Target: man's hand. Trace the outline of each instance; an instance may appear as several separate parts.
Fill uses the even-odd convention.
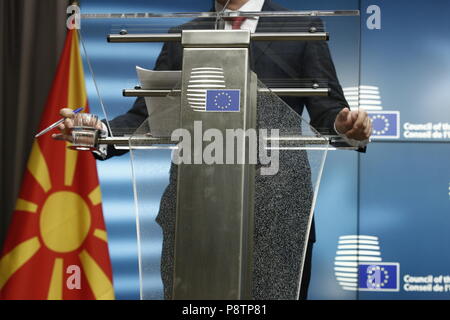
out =
[[[73,142],[72,134],[73,126],[73,119],[74,115],[75,115],[71,109],[65,108],[60,110],[60,115],[65,118],[64,122],[59,125],[58,129],[61,133],[52,135],[52,138],[56,140],[60,140],[64,141]]]
[[[335,128],[339,134],[344,134],[347,138],[362,141],[369,139],[372,134],[372,122],[368,116],[367,112],[361,109],[358,111],[350,111],[347,107],[340,112],[336,118],[335,123]]]
[[[64,141],[73,142],[72,132],[74,125],[74,120],[75,115],[71,109],[65,108],[60,110],[60,115],[65,118],[64,122],[58,126],[58,131],[59,129],[60,133],[51,135],[53,136],[51,137],[56,140],[60,140]],[[103,130],[103,125],[101,121],[98,121],[96,125],[96,129],[101,130]]]

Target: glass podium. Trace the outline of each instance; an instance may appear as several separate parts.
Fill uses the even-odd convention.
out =
[[[108,152],[127,151],[131,152],[139,257],[140,299],[299,299],[306,248],[312,232],[313,215],[327,153],[339,149],[357,150],[334,132],[333,124],[338,112],[348,105],[341,86],[359,87],[359,11],[344,11],[272,11],[254,12],[135,14],[84,14],[81,35],[84,53],[109,130],[109,137],[100,139],[98,143],[113,146]],[[120,56],[112,67],[94,57],[100,45]],[[230,23],[237,16],[257,22],[256,30],[231,30]],[[351,62],[342,73],[336,73],[332,58],[337,50]],[[136,56],[145,57],[147,53],[160,54],[154,66],[140,65],[130,57]],[[122,102],[108,102],[112,77],[124,97]],[[337,30],[336,34],[352,46],[331,44],[334,33],[326,27],[329,23]],[[116,77],[122,68],[138,70],[136,79]],[[164,189],[154,172],[168,171]],[[103,38],[104,42],[92,41],[93,37]]]

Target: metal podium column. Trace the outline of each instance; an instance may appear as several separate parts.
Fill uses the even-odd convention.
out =
[[[206,165],[202,161],[204,142],[201,148],[194,147],[192,155],[197,164],[181,164],[178,168],[177,210],[176,225],[173,299],[252,299],[253,199],[255,166],[247,163],[248,146],[244,135],[235,140],[234,155],[241,155],[241,160],[232,164],[220,164]],[[181,128],[188,130],[193,138],[203,137],[203,132],[209,129],[217,129],[226,137],[226,129],[256,129],[256,109],[257,77],[249,68],[249,55],[250,33],[246,31],[212,31],[184,30],[182,36],[183,52],[183,71],[181,105]],[[209,112],[194,102],[204,99],[206,105],[206,89],[223,90],[240,90],[240,111],[221,111]],[[224,159],[231,150],[224,149]],[[199,123],[203,131],[199,133]]]

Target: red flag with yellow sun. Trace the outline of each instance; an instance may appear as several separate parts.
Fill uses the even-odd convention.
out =
[[[41,137],[34,142],[13,217],[0,262],[0,299],[114,299],[112,280],[112,273],[101,203],[101,194],[95,160],[90,152],[78,152],[69,149],[66,142],[52,140],[50,133]],[[60,119],[59,110],[64,107],[72,108],[85,107],[85,112],[89,112],[77,31],[72,30],[68,32],[63,52],[56,75],[39,128],[40,131]]]

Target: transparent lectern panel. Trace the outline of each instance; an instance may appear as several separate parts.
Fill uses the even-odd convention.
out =
[[[330,142],[307,123],[301,116],[260,82],[257,103],[258,160],[255,166],[254,208],[253,299],[298,299],[303,260],[311,225],[313,211],[324,163]],[[177,166],[170,163],[170,154],[178,148],[174,145],[168,145],[169,139],[155,138],[150,134],[151,130],[147,120],[130,139],[130,146],[132,157],[139,240],[139,258],[141,282],[141,298],[146,299],[163,298],[163,279],[166,286],[165,290],[170,292],[172,287],[177,194]],[[162,181],[157,176],[160,171],[170,171],[170,179]],[[214,165],[199,164],[209,171],[214,170]]]
[[[254,298],[259,299],[298,299],[300,290],[305,253],[308,243],[308,239],[315,237],[314,232],[311,228],[314,209],[324,164],[329,146],[329,140],[323,136],[317,131],[284,101],[271,91],[260,92],[267,88],[260,81],[258,97],[257,124],[260,131],[268,130],[269,143],[260,143],[259,148],[270,154],[271,158],[277,160],[270,163],[273,168],[276,161],[276,167],[263,172],[264,165],[257,170],[255,183],[254,280]]]
[[[168,175],[171,165],[171,155],[175,145],[153,145],[148,139],[150,135],[149,121],[145,121],[136,131],[129,141],[132,164],[134,194],[135,198],[136,221],[138,245],[140,285],[140,297],[144,300],[153,300],[164,299],[164,288],[162,280],[162,276],[161,269],[162,264],[161,257],[163,245],[163,238],[168,239],[167,235],[163,236],[163,232],[160,212],[163,199],[167,200],[167,196],[163,198],[169,184]],[[172,193],[172,188],[168,190]]]

